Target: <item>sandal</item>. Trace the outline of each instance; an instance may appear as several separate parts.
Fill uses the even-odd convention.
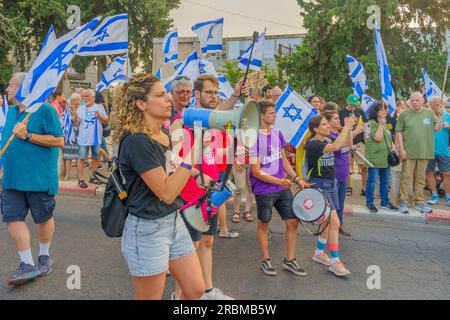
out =
[[[78,181],[78,186],[83,189],[88,187],[87,183],[82,179]]]
[[[234,212],[232,216],[232,222],[237,223],[241,222],[240,221],[240,213],[238,212]]]
[[[346,196],[352,196],[352,190],[353,192],[352,188],[353,187],[347,187]]]
[[[224,235],[223,235],[219,233],[219,237],[222,238],[235,238],[239,237],[239,233],[237,232],[233,232],[235,231],[228,230],[228,233]]]
[[[247,211],[248,212],[244,212],[244,220],[247,222],[253,222],[253,217],[251,213]]]
[[[89,184],[90,183],[97,185],[100,185],[105,184],[103,182],[96,178],[97,177],[92,176],[89,180]]]

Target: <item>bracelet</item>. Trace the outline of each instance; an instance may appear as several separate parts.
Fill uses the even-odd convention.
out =
[[[233,92],[232,96],[236,98],[239,98],[241,96],[239,95],[235,95]]]
[[[194,176],[195,181],[200,175],[200,172],[197,172]]]
[[[191,166],[191,165],[184,162],[182,162],[180,166],[181,167],[182,167],[190,171],[194,168]]]

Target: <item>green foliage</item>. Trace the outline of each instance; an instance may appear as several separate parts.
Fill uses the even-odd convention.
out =
[[[341,102],[352,90],[345,55],[350,54],[362,62],[365,68],[369,84],[368,94],[378,99],[381,94],[378,77],[374,43],[374,30],[367,29],[366,22],[369,17],[367,9],[370,5],[377,4],[381,9],[381,32],[390,68],[394,89],[399,97],[405,97],[410,91],[418,89],[422,78],[421,68],[425,67],[430,76],[437,83],[442,83],[446,54],[442,51],[445,27],[449,28],[450,1],[436,0],[425,1],[367,0],[356,1],[346,0],[318,0],[314,1],[298,0],[304,19],[304,26],[308,31],[301,45],[294,54],[280,60],[280,67],[286,72],[289,84],[304,94],[308,91],[321,95],[330,100]],[[416,14],[419,18],[420,29],[411,29],[408,24]],[[429,27],[433,22],[437,28]]]
[[[244,71],[241,70],[238,66],[238,61],[231,61],[227,60],[220,70],[218,70],[218,72],[225,76],[228,81],[233,88],[234,88],[239,80],[244,77]]]

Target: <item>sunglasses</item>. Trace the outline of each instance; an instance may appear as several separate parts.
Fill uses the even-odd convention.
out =
[[[181,79],[191,81],[190,77],[186,76],[178,76],[173,80],[183,80]]]

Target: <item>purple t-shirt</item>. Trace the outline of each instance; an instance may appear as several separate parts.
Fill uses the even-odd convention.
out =
[[[338,182],[342,182],[346,180],[349,175],[349,155],[350,149],[349,147],[345,147],[340,150],[336,152],[334,152],[335,166],[336,175],[336,179]],[[334,141],[335,140],[336,140],[339,135],[339,133],[334,133],[332,131],[328,137]]]
[[[251,150],[252,155],[259,158],[261,171],[277,178],[284,178],[284,172],[282,158],[282,151],[285,147],[286,143],[282,134],[279,130],[271,128],[270,135],[260,132],[258,137],[258,141]],[[250,171],[250,180],[253,192],[256,195],[260,195],[279,192],[287,189],[280,186],[264,182],[254,177]]]

